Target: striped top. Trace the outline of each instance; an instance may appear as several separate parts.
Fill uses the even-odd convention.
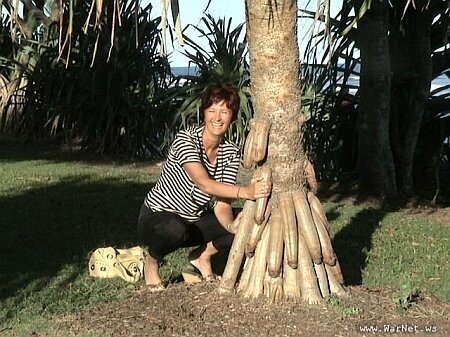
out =
[[[208,204],[212,201],[212,196],[201,191],[194,183],[182,166],[186,163],[191,162],[198,162],[203,164],[211,179],[227,184],[235,184],[240,161],[240,149],[233,143],[224,139],[219,146],[216,163],[215,165],[210,164],[207,157],[202,138],[204,126],[197,127],[191,126],[185,130],[181,131],[176,135],[175,139],[170,148],[168,157],[163,167],[161,175],[156,184],[147,195],[145,201],[146,206],[155,211],[165,211],[172,212],[191,222],[198,220],[203,212],[208,208]]]

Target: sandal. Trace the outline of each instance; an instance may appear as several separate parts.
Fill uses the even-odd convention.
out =
[[[166,289],[162,283],[158,283],[156,284],[150,284],[145,286],[149,292],[154,293],[158,292],[162,292],[162,291],[166,290]]]
[[[166,289],[162,283],[158,283],[156,284],[151,284],[145,285],[136,291],[136,292],[141,293],[147,293],[145,292],[154,293],[159,293],[165,291]]]
[[[215,274],[210,274],[212,275],[208,275],[203,279],[207,282],[213,282],[221,279],[221,277]]]
[[[215,274],[211,274],[204,277],[202,275],[199,269],[190,263],[183,269],[181,273],[184,280],[186,284],[192,284],[199,283],[204,281],[208,282],[212,282],[217,280],[221,278]]]

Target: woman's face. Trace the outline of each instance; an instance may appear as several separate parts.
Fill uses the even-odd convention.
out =
[[[205,130],[213,135],[218,136],[223,136],[226,132],[228,128],[232,121],[233,113],[231,109],[227,108],[226,104],[224,100],[213,104],[211,106],[204,110],[204,118]]]

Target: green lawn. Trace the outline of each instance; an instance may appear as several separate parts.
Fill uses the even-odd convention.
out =
[[[135,228],[139,209],[145,194],[155,181],[157,173],[150,173],[143,165],[105,163],[101,164],[90,161],[78,161],[68,154],[57,155],[38,146],[17,145],[4,141],[0,141],[0,246],[0,336],[15,331],[43,331],[47,333],[57,329],[51,322],[51,315],[73,311],[103,301],[128,297],[135,286],[120,280],[102,280],[89,278],[87,264],[91,250],[103,246],[129,247],[136,244]],[[450,227],[431,220],[425,215],[409,216],[402,212],[388,213],[365,206],[347,206],[336,203],[326,204],[327,214],[331,222],[334,237],[333,242],[348,284],[363,284],[370,287],[388,287],[403,291],[419,290],[449,300]],[[186,250],[169,255],[162,270],[164,280],[173,282],[179,277],[180,269],[185,262]]]
[[[345,275],[347,284],[363,284],[370,287],[387,287],[402,291],[417,291],[433,294],[446,300],[450,300],[450,226],[433,220],[426,213],[410,215],[403,211],[389,213],[379,210],[363,206],[354,206],[350,207],[337,204],[327,204],[327,215],[332,220],[333,244]]]

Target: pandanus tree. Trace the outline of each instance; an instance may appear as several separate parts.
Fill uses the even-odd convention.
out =
[[[245,4],[247,12],[247,37],[249,48],[251,75],[251,93],[254,115],[244,148],[244,165],[255,169],[254,178],[271,180],[273,184],[271,198],[245,202],[240,223],[219,288],[223,292],[237,290],[247,297],[255,298],[265,294],[271,301],[292,299],[297,300],[303,299],[309,303],[318,303],[330,293],[344,295],[342,274],[330,240],[330,229],[322,206],[315,194],[317,188],[312,167],[303,150],[303,137],[305,118],[301,106],[300,67],[297,34],[297,2],[292,0],[277,1],[257,0],[247,0]],[[246,260],[244,270],[240,273],[245,254]]]
[[[161,102],[161,94],[166,90],[171,78],[170,68],[166,57],[159,55],[161,17],[150,18],[153,13],[151,3],[142,9],[137,1],[98,1],[88,2],[79,0],[63,1],[41,1],[21,0],[0,2],[8,24],[11,50],[10,55],[3,54],[0,63],[4,68],[0,75],[0,131],[23,138],[55,141],[105,154],[124,154],[128,156],[151,157],[162,157],[159,146],[164,138],[164,129],[170,120],[171,114]]]
[[[246,10],[251,76],[251,93],[255,116],[245,145],[243,164],[255,168],[254,179],[270,179],[274,185],[272,193],[268,200],[245,201],[242,217],[219,288],[223,293],[237,288],[244,296],[253,298],[264,294],[272,301],[287,299],[297,300],[302,299],[310,303],[318,303],[331,292],[340,295],[344,294],[342,274],[330,240],[329,226],[321,204],[315,194],[317,188],[310,164],[303,150],[303,137],[305,117],[302,111],[299,54],[297,35],[297,2],[290,0],[282,1],[246,0]],[[246,260],[243,272],[238,274],[245,254]]]
[[[448,68],[448,42],[449,12],[448,1],[430,1],[416,0],[411,4],[407,1],[398,1],[390,11],[390,23],[389,46],[392,76],[391,89],[391,120],[390,135],[396,171],[396,182],[399,191],[408,195],[412,194],[414,189],[413,169],[417,145],[424,114],[430,94],[430,85],[433,77],[440,73],[437,59],[439,55],[447,55],[447,64],[441,67],[441,71]],[[434,51],[441,46],[445,47],[441,54]]]
[[[431,161],[423,152],[436,156],[436,151],[424,150],[430,148],[429,140],[438,137],[439,131],[418,139],[418,133],[424,124],[423,116],[429,106],[431,80],[444,73],[448,67],[448,38],[449,12],[448,1],[401,1],[389,2],[376,0],[344,1],[337,16],[327,21],[325,13],[303,12],[316,22],[321,22],[321,26],[311,38],[306,51],[307,63],[313,65],[306,68],[305,73],[316,86],[323,100],[316,100],[313,104],[309,135],[320,134],[315,144],[308,138],[308,151],[320,154],[316,158],[317,169],[322,178],[336,177],[336,158],[331,157],[338,149],[338,154],[349,152],[343,147],[339,147],[347,138],[339,138],[339,121],[349,121],[350,131],[358,129],[358,136],[351,139],[352,150],[359,156],[360,189],[378,197],[394,196],[398,193],[410,194],[415,183],[413,173]],[[341,88],[349,88],[355,91],[359,111],[348,109],[346,117],[336,105],[343,100]],[[350,86],[347,79],[353,74],[361,76],[359,88]],[[434,100],[440,107],[441,111],[446,110],[446,101],[442,95]],[[328,45],[322,59],[317,60],[317,47]],[[328,60],[329,67],[322,66]],[[361,65],[361,71],[356,67]]]

